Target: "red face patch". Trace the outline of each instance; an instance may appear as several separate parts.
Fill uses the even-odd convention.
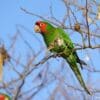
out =
[[[39,26],[42,33],[46,33],[46,28],[47,24],[41,21],[37,21],[36,24],[37,25]]]

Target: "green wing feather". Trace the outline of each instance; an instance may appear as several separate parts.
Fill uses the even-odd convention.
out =
[[[62,37],[67,46],[72,49],[74,48],[74,46],[68,34],[64,33],[66,32],[61,28],[57,28],[57,30]]]
[[[76,58],[77,63],[79,63],[81,68],[82,69],[83,69],[83,65],[87,65],[83,60],[79,59],[79,58],[74,48],[74,45],[70,38],[68,34],[66,33],[65,32],[62,28],[58,28],[56,29],[60,32],[58,33],[61,34],[62,38],[63,38],[65,43],[66,43],[66,46],[71,50],[69,51],[74,53],[73,54]]]

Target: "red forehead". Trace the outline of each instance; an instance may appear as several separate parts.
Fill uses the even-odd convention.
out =
[[[40,25],[38,24],[43,23],[42,21],[38,21],[37,20],[36,25]]]
[[[36,23],[37,25],[41,23],[42,22],[38,21]]]

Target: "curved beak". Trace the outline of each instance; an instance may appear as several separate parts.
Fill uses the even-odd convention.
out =
[[[38,33],[42,32],[41,31],[39,26],[37,25],[34,26],[34,31]]]

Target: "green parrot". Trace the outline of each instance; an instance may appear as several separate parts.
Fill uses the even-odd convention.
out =
[[[86,86],[84,82],[79,69],[77,63],[79,63],[82,69],[82,65],[86,65],[86,63],[84,61],[80,60],[76,52],[73,44],[68,34],[66,33],[65,32],[62,28],[58,27],[54,27],[53,25],[46,21],[38,21],[35,23],[34,30],[37,33],[41,33],[47,46],[48,50],[50,50],[50,51],[58,54],[66,60],[74,73],[76,76],[81,85],[88,94],[91,94],[87,87]]]

